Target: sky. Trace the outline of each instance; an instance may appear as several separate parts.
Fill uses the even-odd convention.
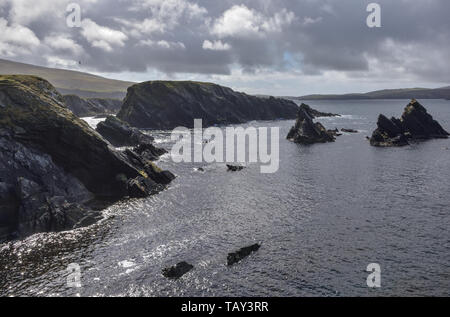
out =
[[[111,78],[138,82],[157,79],[190,80],[214,82],[252,94],[268,94],[282,96],[297,96],[316,93],[336,93],[365,92],[378,89],[416,87],[438,87],[450,85],[450,0],[377,0],[381,10],[381,27],[368,28],[367,21],[367,5],[376,1],[354,0],[83,0],[76,1],[56,0],[0,0],[0,58],[43,66],[70,69],[93,73]],[[67,18],[74,23],[73,11],[67,11],[69,4],[77,4],[81,10],[79,25],[67,24]]]

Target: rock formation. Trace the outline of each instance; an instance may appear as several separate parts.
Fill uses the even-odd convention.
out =
[[[190,264],[186,262],[180,262],[175,266],[168,268],[164,269],[162,273],[165,278],[176,280],[180,278],[184,275],[186,274],[194,268],[195,267]]]
[[[114,116],[108,116],[105,121],[101,122],[97,125],[96,131],[100,134],[113,145],[117,147],[130,146],[135,146],[146,143],[152,143],[154,140],[154,138],[141,132],[139,129],[131,127],[126,123]]]
[[[308,113],[311,118],[328,117],[340,117],[340,115],[338,114],[329,113],[321,112],[311,108],[310,106],[303,103],[300,105],[300,109],[302,109],[307,113]]]
[[[400,119],[394,118],[389,119],[383,115],[378,116],[377,128],[370,139],[371,146],[383,147],[402,146],[408,145],[410,140],[424,140],[436,138],[447,138],[450,134],[442,128],[442,126],[436,121],[433,118],[419,102],[413,99],[406,107]]]
[[[258,251],[262,245],[258,244],[254,244],[254,245],[247,247],[243,248],[236,252],[228,254],[227,261],[227,266],[231,266],[239,262],[254,252]]]
[[[203,119],[203,127],[224,124],[237,124],[255,120],[294,119],[299,107],[294,102],[287,100],[271,97],[267,99],[236,92],[229,88],[210,83],[188,82],[153,81],[139,84],[130,87],[121,109],[117,116],[124,121],[137,128],[158,129],[172,129],[180,126],[192,128],[194,124],[194,119]]]
[[[237,166],[228,164],[226,165],[228,170],[228,171],[232,172],[236,172],[241,171],[246,167],[242,166]]]
[[[352,129],[345,128],[341,129],[342,132],[355,134],[360,132],[356,131],[358,130]]]
[[[69,109],[78,117],[87,117],[99,115],[115,114],[121,109],[122,101],[118,99],[112,99],[90,98],[85,99],[80,97],[76,95],[63,95],[64,101]]]
[[[300,108],[298,112],[297,120],[295,125],[290,131],[287,137],[287,139],[296,143],[303,144],[311,144],[318,143],[335,142],[335,136],[337,133],[333,131],[327,131],[323,125],[320,122],[314,123],[312,117],[306,112],[304,108]]]
[[[110,203],[127,196],[141,197],[143,192],[147,195],[161,189],[175,177],[169,172],[160,170],[151,162],[133,151],[120,152],[111,147],[104,139],[84,122],[67,109],[62,96],[45,80],[31,76],[0,76],[0,238],[24,237],[37,232],[60,231],[92,223],[100,217],[100,213],[92,211],[90,207],[92,201]],[[140,194],[135,196],[135,183],[140,185]]]

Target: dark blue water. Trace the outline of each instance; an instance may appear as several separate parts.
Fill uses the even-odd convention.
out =
[[[324,118],[319,120],[328,128],[356,128],[360,133],[342,135],[336,143],[302,146],[284,140],[294,121],[252,122],[253,126],[280,127],[280,170],[274,174],[261,174],[259,165],[253,163],[240,173],[228,173],[224,164],[207,165],[203,174],[194,169],[205,164],[174,164],[167,155],[157,164],[176,173],[178,177],[167,191],[150,198],[119,203],[106,211],[106,220],[89,228],[57,234],[39,234],[23,241],[0,246],[0,295],[80,296],[389,296],[450,295],[450,140],[434,140],[402,148],[371,148],[365,138],[374,130],[378,113],[399,116],[408,100],[366,101],[310,102],[311,106],[320,110],[344,114],[342,118]],[[227,253],[256,242],[262,243],[261,250],[232,268],[225,267]],[[446,129],[450,131],[450,101],[433,100],[422,102]],[[169,281],[162,277],[160,269],[187,260],[196,268],[177,282]],[[69,263],[78,263],[82,271],[82,289],[67,288],[66,268]],[[380,289],[369,289],[366,284],[368,263],[380,263],[382,284]],[[170,148],[168,133],[154,133],[161,145]]]

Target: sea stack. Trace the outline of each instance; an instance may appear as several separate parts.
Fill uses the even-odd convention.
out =
[[[417,100],[413,99],[406,107],[400,119],[394,118],[389,119],[383,115],[378,116],[377,128],[370,139],[371,146],[382,147],[404,146],[408,145],[410,140],[424,140],[440,138],[448,138],[450,134],[437,122]]]
[[[134,85],[130,87],[121,109],[117,117],[134,127],[148,129],[173,129],[177,127],[193,128],[195,119],[202,119],[204,128],[216,125],[237,124],[255,120],[295,119],[298,107],[293,101],[273,97],[263,98],[236,92],[229,88],[210,83],[205,83],[185,81],[151,81]]]
[[[315,123],[309,113],[308,113],[304,107],[299,109],[295,126],[291,129],[287,137],[287,139],[296,143],[301,144],[307,144],[322,143],[333,142],[336,140],[334,135],[332,131],[327,131],[325,127],[321,123],[317,122]]]

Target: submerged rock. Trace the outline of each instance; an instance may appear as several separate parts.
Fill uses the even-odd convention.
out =
[[[377,128],[370,139],[370,142],[372,146],[382,147],[405,146],[409,144],[409,140],[424,140],[436,138],[448,138],[450,134],[442,128],[442,126],[436,121],[433,118],[419,102],[413,99],[406,107],[400,119],[394,118],[389,119],[383,115],[378,116]]]
[[[308,113],[311,118],[328,117],[340,117],[340,115],[338,114],[329,113],[321,112],[311,108],[309,105],[303,103],[300,105],[300,109],[302,109],[307,113]]]
[[[259,244],[254,244],[254,245],[243,248],[238,251],[233,253],[229,253],[227,259],[227,266],[231,266],[239,262],[254,252],[256,252],[260,249],[261,245]]]
[[[335,142],[335,133],[331,131],[327,131],[323,125],[320,122],[314,123],[312,117],[301,107],[298,112],[297,120],[295,125],[290,131],[287,137],[287,139],[296,143],[303,144],[311,144],[318,143]]]
[[[287,100],[271,97],[267,99],[236,92],[229,88],[210,83],[165,81],[153,81],[139,84],[130,87],[121,109],[117,116],[124,121],[137,128],[158,129],[172,129],[180,126],[192,128],[194,124],[194,119],[202,118],[204,127],[225,124],[236,124],[256,120],[294,119],[298,108],[294,102]]]
[[[105,205],[131,195],[135,192],[134,187],[130,186],[131,180],[147,185],[149,179],[160,185],[168,184],[174,176],[169,172],[160,170],[150,161],[133,152],[128,153],[117,151],[87,124],[68,110],[61,95],[45,80],[31,76],[0,76],[0,207],[0,239],[12,236],[24,237],[37,232],[59,231],[74,228],[95,222],[101,215],[90,208],[92,201],[104,201]]]
[[[176,280],[180,278],[184,275],[191,271],[194,267],[193,265],[189,264],[186,262],[181,262],[174,266],[169,268],[163,269],[162,273],[164,277],[171,279]]]
[[[351,133],[356,134],[354,133],[359,133],[359,131],[352,129],[348,129],[344,128],[342,129],[341,130],[341,131],[347,133]]]

